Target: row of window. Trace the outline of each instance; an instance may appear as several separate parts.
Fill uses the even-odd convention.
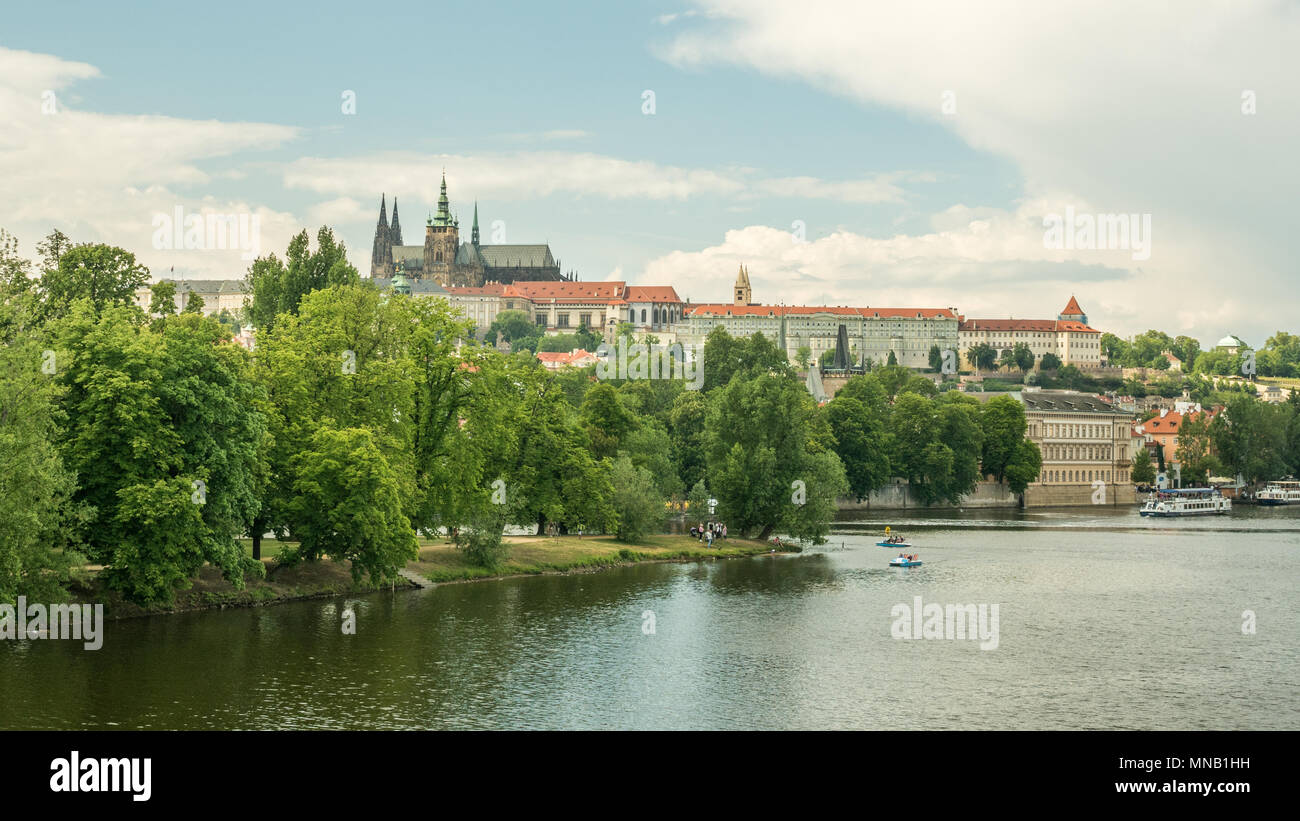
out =
[[[1061,482],[1091,482],[1099,480],[1108,482],[1112,481],[1113,472],[1109,470],[1048,470],[1043,473],[1040,483]]]
[[[1108,461],[1112,459],[1113,449],[1107,446],[1090,447],[1055,445],[1044,445],[1044,459],[1055,460]]]
[[[1046,438],[1104,439],[1110,438],[1111,431],[1115,429],[1110,425],[1050,423],[1044,423],[1045,434]]]

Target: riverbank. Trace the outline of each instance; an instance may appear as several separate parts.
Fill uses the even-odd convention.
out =
[[[488,580],[515,576],[588,572],[643,562],[694,561],[752,556],[776,552],[770,543],[733,537],[710,548],[686,535],[663,535],[647,537],[644,544],[629,545],[609,536],[566,537],[506,536],[512,550],[509,558],[494,570],[476,566],[448,540],[421,540],[418,560],[407,563],[405,569],[436,584]],[[414,589],[419,586],[405,579],[380,584],[365,580],[354,582],[349,562],[306,562],[284,568],[275,561],[284,545],[273,540],[263,541],[263,562],[267,567],[266,579],[246,575],[244,588],[237,590],[213,567],[204,567],[189,589],[177,591],[171,604],[144,607],[127,601],[94,576],[75,591],[78,602],[104,603],[106,618],[119,619],[238,607],[257,607],[311,599],[364,594],[383,590]],[[244,539],[245,548],[251,558],[251,544]]]
[[[566,535],[557,537],[516,536],[506,538],[512,545],[510,557],[497,568],[492,570],[474,565],[449,542],[427,543],[420,548],[420,559],[406,567],[434,583],[457,582],[549,573],[589,572],[611,567],[654,561],[693,561],[751,556],[775,552],[772,544],[752,539],[732,538],[716,543],[712,549],[687,535],[661,535],[647,537],[644,543],[633,545],[608,537]]]

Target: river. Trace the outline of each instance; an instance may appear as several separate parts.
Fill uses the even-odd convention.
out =
[[[1300,729],[1299,509],[1237,508],[1230,517],[1146,521],[1127,508],[1063,511],[861,512],[835,524],[830,544],[795,555],[681,564],[647,564],[577,575],[518,578],[347,598],[109,622],[98,652],[71,641],[1,641],[0,648],[0,728],[278,729],[317,728],[615,728]],[[913,604],[917,595],[924,603],[998,605],[997,647],[983,650],[978,639],[895,639],[893,607]],[[884,566],[898,551],[872,546],[886,523],[912,537],[924,565],[910,570]],[[341,630],[344,608],[355,613],[356,634]],[[1254,632],[1242,632],[1247,610],[1254,614]]]

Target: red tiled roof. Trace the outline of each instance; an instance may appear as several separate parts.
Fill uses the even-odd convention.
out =
[[[626,288],[625,299],[629,302],[667,302],[676,303],[682,301],[672,286],[647,286],[631,285]]]
[[[1031,320],[999,319],[970,319],[960,323],[959,331],[1026,331],[1049,332],[1068,331],[1084,333],[1100,333],[1100,332],[1080,322],[1072,320]]]
[[[492,283],[481,286],[448,286],[446,289],[450,295],[477,296],[487,295],[494,296],[503,296],[507,286],[497,283]]]
[[[1062,313],[1062,315],[1083,315],[1083,312],[1073,294]]]
[[[544,282],[524,281],[514,283],[507,288],[506,295],[516,295],[531,299],[557,299],[580,300],[623,298],[627,283],[620,281],[596,282]]]
[[[741,316],[806,316],[820,314],[829,314],[839,316],[860,316],[868,318],[917,318],[918,314],[925,319],[947,318],[956,319],[955,315],[950,309],[922,308],[860,308],[841,306],[808,306],[736,305],[724,303],[694,304],[685,310],[686,315]]]
[[[1157,416],[1140,424],[1144,432],[1152,434],[1177,434],[1185,420],[1205,416],[1212,419],[1216,415],[1217,410],[1202,411],[1198,412],[1182,413],[1172,411],[1162,416]]]
[[[567,364],[571,364],[575,361],[581,359],[595,359],[595,355],[582,349],[580,349],[570,352],[538,352],[536,356],[538,360],[544,363]]]

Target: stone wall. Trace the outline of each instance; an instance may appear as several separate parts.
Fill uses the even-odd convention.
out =
[[[1025,508],[1093,506],[1094,488],[1087,484],[1077,485],[1031,485],[1025,492]],[[1135,505],[1138,499],[1134,486],[1130,484],[1106,486],[1105,505],[1110,506]]]
[[[838,506],[840,510],[877,509],[909,509],[927,507],[914,498],[907,484],[894,483],[873,491],[867,499],[859,501],[852,497],[839,499]],[[963,498],[960,507],[965,508],[1014,508],[1019,506],[1019,497],[1008,490],[1005,485],[989,483],[980,483],[974,492]],[[942,502],[929,505],[930,509],[941,509],[959,507]]]

